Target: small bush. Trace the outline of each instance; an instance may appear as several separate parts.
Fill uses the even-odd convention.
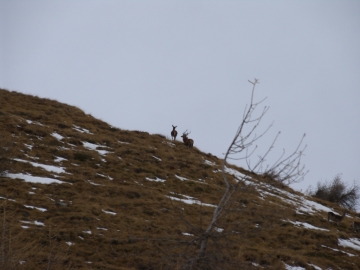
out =
[[[352,210],[358,205],[358,200],[360,197],[360,187],[355,184],[351,187],[350,187],[341,179],[341,175],[339,174],[334,177],[334,178],[330,183],[326,182],[322,183],[323,182],[317,182],[317,187],[315,191],[310,191],[310,196],[336,203],[345,208]]]

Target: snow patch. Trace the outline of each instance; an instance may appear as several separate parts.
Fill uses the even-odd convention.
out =
[[[172,196],[166,196],[172,200],[177,201],[183,202],[187,204],[195,204],[205,206],[212,207],[216,207],[215,205],[203,203],[195,198],[191,197],[186,195],[173,193],[174,194],[184,197],[186,199],[180,198],[179,198]]]
[[[319,230],[324,231],[329,231],[329,230],[313,226],[313,225],[303,222],[295,221],[295,222],[288,220],[283,220],[283,221],[287,222],[286,221],[291,223],[298,227],[303,227],[307,229]]]
[[[175,174],[175,177],[182,181],[189,180],[187,178],[179,176]]]
[[[47,209],[39,207],[36,207],[28,205],[24,205],[24,207],[32,209],[35,209],[40,211],[43,212],[47,211]]]
[[[22,174],[23,173],[13,174],[9,173],[5,176],[14,179],[21,179],[25,181],[26,182],[37,183],[46,184],[50,184],[54,183],[61,184],[66,183],[52,178],[40,177],[30,175]]]
[[[15,158],[14,160],[19,162],[28,163],[32,164],[34,167],[40,167],[50,172],[61,173],[65,173],[65,172],[64,168],[55,166],[42,164],[29,161]]]
[[[59,141],[63,139],[64,137],[61,135],[55,132],[51,133],[53,134],[49,134],[52,136],[59,140]]]
[[[152,155],[152,157],[159,161],[163,161],[161,159],[157,157]]]
[[[348,239],[338,239],[338,245],[345,247],[351,248],[356,250],[360,251],[360,240],[356,238],[349,238],[351,239],[346,240]]]
[[[79,132],[83,133],[87,133],[93,135],[95,134],[92,133],[88,130],[84,128],[78,127],[80,126],[73,125],[73,129]]]
[[[36,221],[32,222],[28,221],[19,221],[26,224],[31,224],[39,226],[44,226],[46,225],[42,222]]]
[[[107,214],[116,215],[117,213],[111,211],[107,211],[102,209],[103,212]]]
[[[161,179],[157,177],[154,178],[156,179],[152,179],[147,177],[145,179],[149,181],[160,182],[165,182],[166,180]]]

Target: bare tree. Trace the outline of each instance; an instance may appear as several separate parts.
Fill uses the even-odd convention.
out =
[[[244,113],[239,127],[225,154],[222,165],[222,177],[225,184],[225,190],[222,197],[215,209],[211,221],[203,233],[198,236],[199,248],[196,256],[188,261],[184,268],[187,269],[194,269],[205,260],[208,247],[209,239],[213,240],[218,236],[214,233],[216,226],[230,202],[233,196],[239,189],[239,184],[250,177],[246,175],[236,177],[236,182],[230,182],[227,178],[228,164],[228,160],[245,160],[249,171],[260,174],[272,177],[273,179],[282,183],[288,184],[301,181],[305,175],[304,166],[301,166],[301,158],[306,147],[302,147],[302,143],[305,136],[303,136],[294,152],[285,158],[285,150],[273,165],[266,165],[265,162],[267,157],[273,148],[279,136],[280,132],[277,134],[272,143],[264,155],[258,157],[253,165],[250,163],[253,161],[252,157],[257,150],[257,146],[253,146],[257,141],[265,135],[272,125],[268,126],[262,133],[258,134],[255,133],[259,126],[265,114],[268,112],[269,108],[265,106],[259,114],[255,116],[255,112],[265,99],[258,102],[254,102],[254,97],[255,87],[259,82],[258,78],[253,81],[248,81],[253,85],[251,95],[250,104],[245,107]],[[250,125],[250,130],[246,132],[244,128]]]
[[[358,204],[360,197],[360,187],[354,183],[353,186],[349,186],[341,179],[341,175],[339,174],[334,177],[334,178],[330,183],[326,182],[318,182],[316,190],[313,191],[309,190],[309,195],[321,199],[337,203],[341,206],[351,210],[355,209]]]
[[[9,156],[11,152],[11,144],[12,144],[10,140],[2,134],[2,136],[0,136],[0,176],[1,176],[5,175],[7,170],[9,169],[10,161]]]
[[[0,224],[0,269],[23,269],[27,268],[25,263],[29,259],[31,250],[34,250],[35,241],[30,240],[29,242],[24,235],[24,229],[20,228],[19,224],[17,224],[15,216],[15,210],[11,208],[8,204],[8,199],[6,198],[2,204],[0,210],[0,217],[1,215]]]

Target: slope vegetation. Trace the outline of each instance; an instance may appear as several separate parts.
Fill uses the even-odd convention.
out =
[[[224,191],[221,168],[222,160],[210,154],[203,153],[196,148],[188,149],[179,141],[170,141],[170,124],[168,135],[150,134],[146,132],[122,130],[86,114],[78,108],[50,100],[0,89],[0,158],[1,162],[0,193],[0,247],[0,269],[175,269],[192,268],[189,263],[197,255],[199,240],[203,237],[210,237],[209,245],[201,264],[192,269],[359,269],[360,244],[359,233],[350,229],[351,222],[359,219],[354,212],[349,212],[338,226],[327,222],[327,212],[332,211],[340,215],[343,211],[336,205],[307,197],[270,179],[234,166],[226,167],[226,173],[233,184],[241,179],[239,190],[235,194],[211,235],[203,234]]]

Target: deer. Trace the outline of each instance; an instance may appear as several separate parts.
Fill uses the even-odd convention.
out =
[[[360,231],[360,222],[354,221],[353,222],[351,225],[352,230],[356,232]]]
[[[183,141],[186,147],[187,146],[188,148],[192,148],[194,143],[194,140],[188,138],[188,135],[192,132],[187,132],[187,130],[186,130],[181,137],[183,138]]]
[[[175,140],[177,136],[177,131],[175,130],[177,126],[173,126],[172,124],[173,130],[172,129],[171,133],[172,140]]]
[[[328,222],[331,221],[335,222],[335,224],[336,222],[338,227],[339,227],[339,223],[343,220],[347,212],[346,210],[344,211],[343,212],[342,216],[340,216],[332,212],[328,212]]]

